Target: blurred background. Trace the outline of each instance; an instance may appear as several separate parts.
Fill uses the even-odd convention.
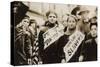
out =
[[[31,19],[35,19],[37,21],[37,25],[39,26],[43,25],[46,20],[47,20],[46,15],[45,17],[46,12],[51,11],[55,11],[57,13],[58,17],[58,21],[61,22],[64,20],[66,20],[66,16],[64,15],[74,13],[75,14],[76,12],[76,15],[78,11],[83,10],[88,10],[89,11],[88,18],[93,18],[91,17],[97,16],[97,7],[95,6],[82,5],[68,4],[62,4],[56,3],[58,4],[52,3],[44,3],[40,2],[42,3],[38,2],[33,2],[21,1],[23,2],[19,1],[14,2],[16,1],[13,2],[14,6],[12,6],[13,10],[12,8],[12,13],[14,10],[15,18],[15,25],[17,25],[22,20],[25,15],[28,15]]]
[[[63,20],[67,18],[64,18],[64,15],[69,14],[71,14],[72,10],[77,7],[80,7],[80,11],[82,9],[88,9],[90,11],[88,17],[90,18],[94,16],[97,16],[97,7],[95,6],[79,5],[65,4],[61,4],[49,3],[45,3],[31,2],[23,2],[25,5],[29,7],[29,9],[27,13],[25,13],[29,16],[31,17],[29,18],[33,18],[36,19],[38,25],[40,26],[44,24],[44,22],[46,19],[45,13],[48,11],[55,11],[57,13],[58,17],[58,21],[62,21]]]

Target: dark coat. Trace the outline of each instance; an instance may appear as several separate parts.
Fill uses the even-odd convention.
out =
[[[96,61],[97,59],[97,44],[95,40],[93,39],[88,39],[90,40],[85,41],[85,43],[82,49],[82,55],[84,56],[84,60],[82,61]]]
[[[43,62],[43,64],[47,64],[50,63],[48,64],[53,63],[60,63],[61,61],[61,59],[62,51],[60,51],[61,49],[61,45],[60,47],[57,42],[59,41],[56,41],[53,43],[48,47],[44,50],[44,46],[43,37],[43,32],[41,31],[39,35],[39,54]],[[60,49],[59,49],[59,48],[60,48]]]
[[[31,40],[29,35],[25,34],[23,34],[23,31],[19,32],[17,30],[16,35],[14,49],[14,53],[15,65],[23,65],[28,64],[27,61],[28,58],[31,58],[32,53],[30,52],[32,52],[31,49],[32,51],[31,46],[32,48],[31,44]],[[19,36],[19,34],[20,34],[20,35]]]
[[[48,47],[44,50],[44,43],[43,34],[45,33],[45,29],[43,30],[41,30],[38,37],[39,43],[39,55],[41,59],[43,62],[43,64],[47,64],[50,63],[48,64],[53,63],[60,63],[61,61],[60,54],[61,56],[60,52],[61,52],[59,48],[61,47],[59,45],[58,47],[58,42],[57,44],[58,40],[53,43]],[[54,25],[49,23],[48,21],[47,21],[44,26],[46,27],[44,28],[49,28],[47,29],[54,27]],[[56,23],[58,26],[57,22]]]
[[[62,51],[60,52],[64,54],[60,54],[64,56],[62,57],[65,58],[65,55],[63,49],[65,45],[66,45],[69,40],[69,35],[64,35],[59,39],[58,43],[60,50],[59,52]],[[78,62],[78,58],[79,58],[82,46],[83,42],[82,42],[80,46],[78,48],[74,55],[72,57],[68,62]]]

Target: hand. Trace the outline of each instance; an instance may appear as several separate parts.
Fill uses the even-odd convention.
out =
[[[23,34],[30,36],[31,34],[27,31],[23,31]]]
[[[80,57],[79,55],[79,62],[82,62],[84,58],[82,54]]]
[[[43,64],[42,60],[41,62],[40,60],[38,64]]]
[[[30,59],[28,59],[28,64],[31,65],[32,64],[32,60]]]
[[[61,63],[65,63],[66,61],[67,60],[63,59],[62,58]]]

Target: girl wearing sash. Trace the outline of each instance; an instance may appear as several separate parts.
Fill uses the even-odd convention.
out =
[[[44,27],[41,29],[38,37],[39,41],[39,48],[40,62],[41,60],[43,64],[47,64],[50,63],[48,64],[52,63],[56,63],[60,62],[58,57],[57,50],[57,46],[56,42],[52,43],[50,46],[45,49],[44,48],[45,44],[44,43],[44,39],[43,34],[48,30],[58,26],[57,15],[55,12],[50,11],[46,13],[47,21],[45,23]],[[52,33],[52,32],[51,31],[51,33]]]
[[[71,50],[67,53],[72,57],[70,57],[70,59],[65,57],[67,57],[66,51],[67,52],[66,49],[67,51],[67,47],[65,50],[64,47],[67,46],[68,41],[69,43],[70,37],[70,36],[74,34],[76,31],[77,22],[77,18],[73,15],[69,15],[69,17],[67,19],[67,30],[66,30],[64,35],[63,36],[59,38],[57,45],[58,45],[58,51],[59,49],[58,54],[59,55],[60,55],[61,60],[62,58],[61,62],[77,62],[78,60],[78,58],[80,54],[81,48],[80,50],[81,47],[81,43],[80,46],[76,49],[75,53],[74,50],[70,49]],[[71,44],[73,42],[72,40]],[[73,54],[71,53],[74,52]],[[71,45],[70,43],[69,45]],[[71,55],[72,55],[73,56],[71,56]],[[67,60],[68,59],[70,60]]]

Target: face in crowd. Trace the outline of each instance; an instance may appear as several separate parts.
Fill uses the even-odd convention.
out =
[[[29,21],[30,23],[29,17],[25,17],[22,21],[23,27],[26,28],[29,26]]]
[[[91,35],[93,38],[97,37],[97,25],[91,25],[90,29],[92,29],[90,31]]]
[[[97,22],[97,18],[95,17],[91,19],[91,23],[96,23]]]
[[[35,27],[36,23],[36,20],[32,19],[30,21],[29,27],[30,25],[34,30],[36,26]]]
[[[81,14],[81,18],[86,22],[88,22],[88,17],[89,19],[88,14],[89,16],[89,11],[83,11]]]
[[[56,13],[52,12],[48,12],[46,15],[49,22],[51,23],[55,23],[57,21],[57,17]]]
[[[29,27],[33,35],[35,35],[35,30],[36,32],[35,28],[36,30],[36,20],[32,19],[30,21]]]
[[[64,15],[62,19],[63,19],[63,23],[62,23],[66,28],[68,26],[67,21],[68,15]]]
[[[75,29],[77,24],[77,20],[76,20],[75,16],[69,16],[67,20],[69,30],[70,29],[71,30]]]

